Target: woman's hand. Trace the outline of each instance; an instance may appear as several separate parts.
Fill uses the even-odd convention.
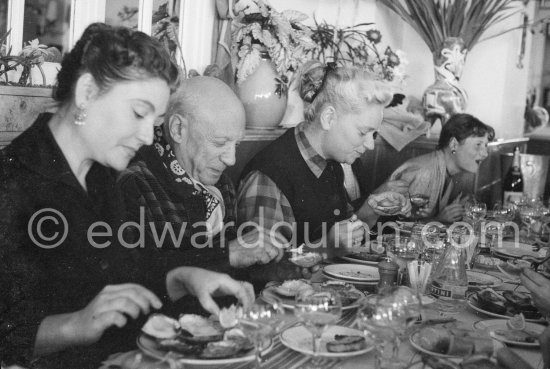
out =
[[[437,216],[437,220],[443,223],[452,223],[461,220],[464,214],[464,206],[459,203],[451,203],[444,208]]]
[[[141,313],[148,314],[152,308],[157,309],[161,308],[162,303],[152,292],[137,284],[108,285],[84,308],[76,312],[49,316],[42,321],[37,332],[34,350],[34,356],[40,356],[59,351],[68,347],[93,344],[99,340],[105,331],[112,326],[123,327],[127,322],[128,317],[137,318]]]
[[[235,280],[228,275],[194,267],[180,267],[170,271],[167,275],[166,283],[168,295],[174,301],[188,294],[196,296],[204,309],[215,315],[219,314],[219,307],[212,298],[214,296],[231,295],[236,297],[245,309],[252,304],[255,298],[253,287],[250,283]]]
[[[150,312],[151,308],[158,309],[162,308],[162,303],[151,291],[137,284],[122,284],[118,285],[108,285],[83,309],[74,313],[73,318],[75,330],[75,334],[79,335],[83,344],[90,344],[99,340],[106,329],[112,326],[122,327],[127,324],[128,317],[135,319],[142,313],[147,314]]]

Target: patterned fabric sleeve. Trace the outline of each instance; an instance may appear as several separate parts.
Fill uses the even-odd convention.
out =
[[[281,222],[292,224],[295,220],[292,209],[288,200],[274,182],[266,175],[258,171],[253,171],[241,182],[237,199],[237,218],[239,224],[249,221],[262,225],[265,229],[270,230],[276,223]],[[289,241],[292,237],[290,227],[280,227],[279,229],[282,235]]]

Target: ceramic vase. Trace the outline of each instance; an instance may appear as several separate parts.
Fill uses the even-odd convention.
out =
[[[262,53],[261,60],[255,71],[244,80],[239,86],[238,90],[240,98],[244,106],[246,114],[246,127],[249,129],[273,129],[277,128],[284,115],[287,103],[287,95],[285,86],[281,86],[281,81],[274,64],[266,53]]]
[[[435,82],[426,89],[423,96],[423,106],[425,119],[433,125],[436,121],[440,120],[442,125],[454,114],[464,112],[467,104],[467,95],[464,89],[460,86],[459,81],[465,61],[467,51],[461,38],[448,37],[442,44],[440,48],[433,52],[435,77]]]

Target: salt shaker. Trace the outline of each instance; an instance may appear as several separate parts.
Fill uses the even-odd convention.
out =
[[[386,258],[379,262],[378,267],[380,279],[379,278],[378,291],[385,287],[389,287],[397,285],[397,282],[399,266],[397,263],[390,258]]]

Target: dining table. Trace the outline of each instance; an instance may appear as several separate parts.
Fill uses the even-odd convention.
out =
[[[101,369],[136,369],[151,368],[162,369],[166,368],[175,369],[211,369],[215,368],[230,369],[249,369],[254,368],[254,360],[243,362],[220,365],[190,364],[178,365],[176,361],[168,359],[164,363],[160,360],[151,358],[145,353],[136,348],[136,350],[112,355],[104,363]],[[493,318],[471,307],[464,301],[457,302],[459,308],[452,312],[441,311],[436,301],[422,306],[422,320],[432,320],[449,317],[456,319],[455,323],[448,323],[460,328],[473,329],[476,322]],[[273,338],[271,347],[268,352],[262,353],[262,368],[298,369],[303,367],[313,358],[283,345],[280,335]],[[362,368],[375,368],[375,352],[372,350],[361,355],[337,358],[323,358],[321,368],[339,368],[343,369]],[[540,347],[527,347],[509,346],[510,350],[525,360],[534,369],[545,369],[544,366]],[[495,286],[495,290],[527,291],[518,280],[512,280],[498,270],[487,268],[473,268],[476,272],[486,274],[500,278],[503,282],[500,286]],[[423,368],[418,363],[422,358],[422,353],[415,349],[408,338],[402,340],[399,349],[399,358],[411,364],[411,368]],[[356,309],[350,309],[343,312],[337,325],[356,328]],[[312,282],[322,282],[326,280],[326,276],[319,272],[312,277]],[[292,311],[288,310],[289,322],[287,327],[299,324],[299,322],[293,320]],[[266,303],[259,295],[257,303]],[[374,293],[372,286],[366,292]]]

